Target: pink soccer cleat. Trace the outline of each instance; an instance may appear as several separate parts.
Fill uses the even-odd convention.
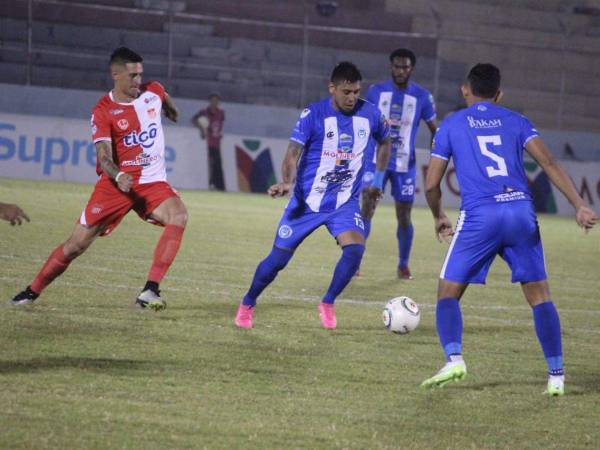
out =
[[[322,326],[327,329],[336,329],[337,325],[337,322],[334,304],[320,303],[319,308],[320,317]]]
[[[241,327],[239,328],[249,329],[253,327],[253,319],[254,307],[246,305],[240,304],[236,315],[235,322],[236,326]]]

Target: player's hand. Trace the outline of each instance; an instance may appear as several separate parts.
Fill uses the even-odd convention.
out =
[[[287,183],[278,183],[269,187],[268,191],[267,191],[270,196],[274,198],[278,197],[282,197],[289,193],[291,189],[291,184]]]
[[[119,189],[123,192],[129,192],[133,183],[133,179],[132,178],[129,174],[125,173],[124,173],[118,177],[117,185]]]
[[[590,208],[586,206],[580,206],[576,212],[576,220],[579,226],[583,228],[586,233],[594,226],[598,219],[597,214]]]
[[[443,215],[435,219],[435,224],[434,224],[436,236],[439,242],[445,241],[446,243],[450,243],[451,239],[454,234],[451,223],[447,216]]]
[[[177,122],[179,116],[179,112],[176,108],[166,107],[165,106],[164,111],[166,117],[173,122]]]
[[[364,191],[369,199],[373,202],[374,202],[373,208],[374,208],[383,195],[383,193],[380,189],[373,186],[368,186]]]
[[[1,203],[0,206],[0,218],[9,222],[12,226],[17,225],[21,225],[24,220],[30,223],[30,218],[26,214],[21,208],[14,204],[5,204]]]

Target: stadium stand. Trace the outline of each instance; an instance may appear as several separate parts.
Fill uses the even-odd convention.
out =
[[[175,2],[176,14],[172,17],[167,10],[171,3],[158,0],[35,1],[32,35],[33,45],[31,83],[35,85],[105,90],[109,83],[102,72],[107,50],[120,45],[132,46],[145,56],[147,76],[168,82],[173,95],[190,98],[204,98],[207,92],[217,91],[230,102],[299,107],[325,94],[326,75],[334,62],[348,58],[361,67],[367,83],[388,77],[387,54],[393,47],[408,46],[419,55],[415,80],[437,93],[438,108],[442,115],[461,104],[457,85],[471,63],[484,61],[496,63],[503,68],[506,105],[527,114],[542,127],[600,131],[600,111],[593,107],[599,99],[595,93],[600,92],[600,60],[589,56],[600,54],[600,36],[595,31],[598,19],[591,14],[578,14],[576,6],[585,3],[559,0],[495,0],[484,5],[472,0],[436,0],[429,3],[406,0],[343,0],[333,17],[321,17],[314,8],[304,10],[303,3],[286,0],[262,0],[203,2]],[[0,3],[0,82],[22,84],[27,81],[27,0]],[[305,80],[302,84],[303,30],[305,11],[310,25]],[[335,27],[376,30],[381,33],[346,33],[330,30]],[[397,31],[416,33],[419,37],[393,36]],[[440,62],[438,84],[435,79],[436,55]],[[172,66],[165,64],[170,54]]]

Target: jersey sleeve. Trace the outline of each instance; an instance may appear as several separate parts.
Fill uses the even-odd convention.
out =
[[[92,113],[91,119],[92,139],[94,144],[98,142],[105,141],[112,141],[111,132],[110,121],[108,118],[106,112],[101,108],[95,107]]]
[[[383,142],[385,139],[389,137],[390,133],[390,126],[388,120],[386,120],[384,115],[377,109],[375,115],[375,125],[372,134],[375,140],[379,143]]]
[[[165,90],[164,86],[160,83],[156,81],[151,81],[153,82],[149,82],[146,86],[146,90],[147,90],[154,93],[159,96],[162,102],[164,102],[165,98]]]
[[[313,125],[314,121],[314,112],[309,108],[305,108],[301,113],[299,118],[294,127],[291,135],[290,140],[299,144],[305,146],[312,132]]]
[[[438,129],[434,137],[431,154],[432,157],[436,157],[445,160],[449,160],[452,154],[452,148],[450,143],[448,125],[443,123]]]
[[[427,92],[426,92],[423,98],[423,105],[421,117],[425,122],[430,122],[436,118],[436,114],[435,103],[433,95]]]
[[[523,149],[529,141],[533,138],[539,136],[539,133],[532,124],[526,116],[522,116],[520,133],[519,134],[519,140]]]

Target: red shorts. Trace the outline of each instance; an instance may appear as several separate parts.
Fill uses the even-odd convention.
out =
[[[97,183],[93,192],[79,220],[80,224],[91,227],[98,226],[105,227],[100,236],[106,236],[114,230],[129,211],[133,209],[141,218],[154,224],[161,225],[149,217],[154,209],[167,199],[171,197],[179,197],[178,193],[166,182],[162,181],[137,185],[127,193],[121,192],[112,180],[102,177]]]

